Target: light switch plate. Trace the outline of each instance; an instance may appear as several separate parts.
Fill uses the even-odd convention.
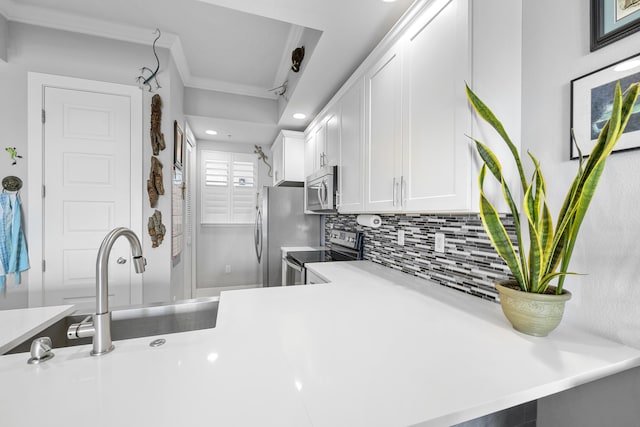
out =
[[[404,246],[405,242],[405,234],[404,230],[398,230],[398,245],[403,246]]]
[[[445,239],[445,237],[443,233],[435,233],[435,251],[440,253],[444,253]]]

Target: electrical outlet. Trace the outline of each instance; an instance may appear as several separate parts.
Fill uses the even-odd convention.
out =
[[[404,230],[398,230],[397,237],[398,240],[397,241],[398,245],[403,246],[404,246],[405,242],[405,234]]]
[[[225,274],[230,274],[231,272],[231,265],[225,265]]]
[[[443,233],[435,233],[435,251],[440,253],[444,253],[445,239],[445,237]]]

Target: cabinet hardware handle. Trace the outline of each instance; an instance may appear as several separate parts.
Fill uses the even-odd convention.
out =
[[[393,207],[397,206],[396,205],[397,196],[396,195],[396,187],[397,189],[396,183],[396,179],[394,176],[393,181],[393,194],[392,192],[393,200]]]
[[[402,175],[401,177],[401,196],[402,200],[401,202],[401,206],[406,207],[407,202],[406,195],[406,181]]]

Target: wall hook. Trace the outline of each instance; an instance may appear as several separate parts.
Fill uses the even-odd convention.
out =
[[[3,191],[15,192],[19,191],[22,187],[23,183],[21,179],[15,176],[6,176],[2,181],[2,185]]]

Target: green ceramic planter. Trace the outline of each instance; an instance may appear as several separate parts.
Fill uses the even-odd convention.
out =
[[[499,293],[502,309],[505,315],[515,329],[523,333],[534,336],[542,337],[546,336],[560,324],[564,311],[565,302],[571,298],[571,293],[565,290],[560,295],[550,294],[541,294],[524,292],[505,286],[510,283],[517,283],[512,280],[496,282],[495,286]]]

